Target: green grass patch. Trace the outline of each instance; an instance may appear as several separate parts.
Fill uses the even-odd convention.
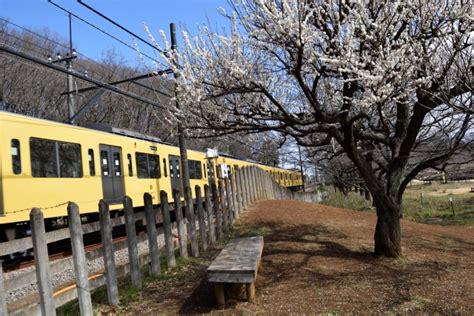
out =
[[[350,209],[358,211],[371,211],[375,209],[372,206],[372,202],[365,199],[365,197],[359,194],[354,192],[350,192],[345,196],[343,193],[328,189],[326,194],[321,204],[341,208]]]
[[[465,188],[470,188],[474,183],[460,182],[444,184],[436,183],[429,185],[418,185],[407,188],[403,198],[403,202],[404,218],[426,223],[436,223],[450,225],[474,225],[474,193],[456,193]]]
[[[474,193],[468,192],[474,186],[474,182],[453,182],[448,184],[434,183],[427,185],[420,184],[408,187],[403,198],[403,204],[404,218],[415,221],[425,223],[447,225],[451,225],[474,226]],[[321,204],[360,211],[375,211],[371,201],[367,201],[364,197],[354,192],[349,192],[347,196],[339,192],[335,192],[331,187],[327,187],[325,197]],[[450,201],[451,197],[452,203]]]

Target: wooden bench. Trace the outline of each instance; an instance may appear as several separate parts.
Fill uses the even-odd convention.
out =
[[[247,300],[252,302],[255,297],[255,283],[257,276],[257,272],[262,272],[261,258],[263,249],[264,242],[262,236],[257,236],[253,237],[231,239],[221,252],[207,269],[207,279],[209,283],[213,282],[216,300],[219,305],[224,305],[225,301],[224,284],[229,283],[241,283],[246,284]]]

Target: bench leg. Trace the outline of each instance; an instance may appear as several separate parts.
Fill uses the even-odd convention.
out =
[[[263,270],[263,265],[262,260],[260,260],[258,268],[258,273],[261,274],[262,274],[264,269]]]
[[[214,291],[217,304],[221,306],[225,305],[225,299],[224,284],[222,283],[214,283]]]
[[[253,302],[255,299],[255,283],[247,283],[246,285],[247,299],[249,302]]]

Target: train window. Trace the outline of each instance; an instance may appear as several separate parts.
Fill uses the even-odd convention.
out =
[[[190,179],[202,179],[202,175],[201,162],[199,161],[193,160],[189,160],[188,163],[189,169]]]
[[[131,154],[127,154],[127,158],[128,170],[129,176],[132,177],[133,175],[133,170],[132,159]]]
[[[58,149],[60,175],[60,177],[65,178],[78,178],[82,177],[81,147],[79,144],[60,142],[56,142]]]
[[[113,152],[113,164],[114,172],[115,176],[119,176],[118,177],[122,176],[121,160],[120,153],[118,152]]]
[[[155,155],[148,155],[148,162],[149,172],[150,178],[160,178],[160,165],[159,156]]]
[[[137,153],[136,154],[136,164],[137,174],[138,178],[147,178],[149,177],[148,173],[148,169],[147,154]]]
[[[101,164],[102,176],[110,176],[109,164],[108,151],[102,150],[100,153],[101,160]]]
[[[160,165],[159,156],[150,154],[142,153],[136,153],[136,157],[137,173],[138,178],[160,178]]]
[[[167,177],[168,176],[168,172],[167,167],[166,158],[163,158],[163,163],[164,177]]]
[[[202,163],[202,168],[204,171],[203,175],[205,179],[207,177],[206,164],[204,163]]]
[[[52,177],[75,178],[83,177],[82,169],[81,148],[80,144],[61,142],[35,138],[30,138],[30,148],[32,173],[33,177]]]
[[[20,147],[20,143],[18,139],[13,139],[12,138],[11,143],[12,167],[14,175],[15,174],[20,174],[21,172],[21,164]]]
[[[57,158],[58,158],[56,150],[56,142],[54,141],[47,140],[35,138],[31,138],[30,141],[31,166],[32,170],[32,177],[58,177]]]
[[[89,149],[88,152],[88,160],[89,164],[90,176],[95,176],[95,166],[94,153],[93,149]]]

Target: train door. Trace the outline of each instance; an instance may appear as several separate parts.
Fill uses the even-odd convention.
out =
[[[122,155],[121,148],[109,145],[100,145],[99,150],[100,148],[101,174],[102,178],[103,196],[104,200],[110,203],[117,203],[121,202],[125,194],[124,185],[124,180],[122,164]]]
[[[169,162],[170,174],[171,187],[172,191],[177,190],[178,190],[182,193],[183,193],[182,188],[182,183],[180,165],[180,158],[179,156],[169,155],[169,159],[168,157]]]

